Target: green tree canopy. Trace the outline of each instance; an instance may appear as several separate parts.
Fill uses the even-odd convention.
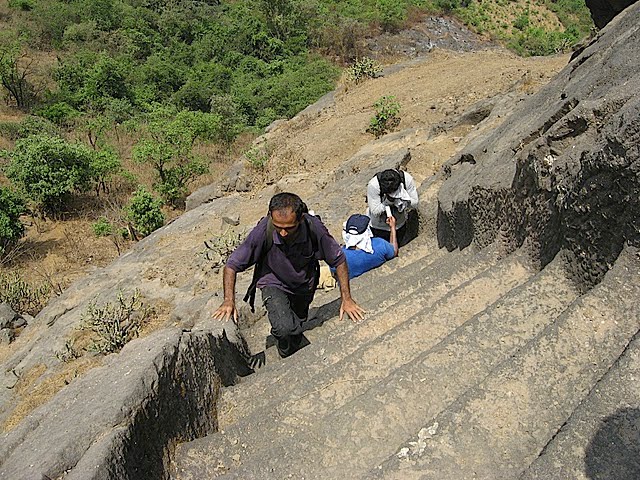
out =
[[[17,140],[14,151],[5,154],[11,159],[6,171],[6,175],[25,195],[37,207],[49,212],[59,212],[71,194],[80,191],[85,191],[89,188],[92,172],[91,167],[92,151],[82,144],[71,144],[58,137],[43,135],[34,135]]]

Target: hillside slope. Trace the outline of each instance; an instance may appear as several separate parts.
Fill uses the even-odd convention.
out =
[[[632,245],[622,251],[597,288],[575,276],[562,253],[544,261],[523,239],[551,227],[532,221],[524,228],[505,228],[506,238],[495,225],[518,226],[512,209],[500,210],[514,192],[486,193],[461,176],[477,165],[489,187],[507,185],[515,157],[506,155],[495,169],[484,170],[492,161],[472,162],[467,154],[480,158],[494,145],[511,148],[509,132],[526,130],[538,120],[548,128],[525,133],[524,140],[552,132],[556,150],[568,147],[573,117],[534,115],[543,97],[534,94],[558,69],[563,71],[544,95],[562,99],[563,79],[572,72],[588,86],[586,71],[601,72],[596,61],[617,58],[621,37],[635,49],[638,37],[636,8],[621,26],[608,28],[583,56],[567,65],[568,57],[521,59],[496,48],[467,54],[437,50],[400,68],[390,68],[384,76],[335,93],[290,121],[276,125],[258,142],[270,153],[265,172],[239,165],[229,171],[213,195],[227,194],[193,208],[105,268],[75,284],[37,316],[3,358],[4,385],[2,411],[6,429],[0,449],[0,478],[168,478],[171,460],[177,478],[206,478],[222,474],[234,478],[339,478],[473,478],[513,478],[525,472],[607,371],[623,353],[638,328],[637,288],[631,279],[639,258]],[[310,345],[286,361],[274,362],[269,348],[265,354],[266,368],[255,374],[248,361],[263,348],[265,319],[244,313],[241,327],[211,321],[210,315],[219,303],[220,280],[206,254],[205,242],[228,228],[221,218],[239,214],[241,229],[252,225],[264,213],[270,194],[289,189],[303,195],[336,235],[347,214],[363,209],[364,184],[379,169],[403,164],[421,183],[422,232],[397,260],[354,283],[354,295],[371,313],[362,325],[336,321],[335,291],[318,295]],[[55,356],[75,334],[90,301],[112,301],[120,290],[128,294],[136,288],[158,314],[156,329],[84,374],[72,374],[78,365]],[[403,107],[399,129],[375,141],[365,131],[376,98],[394,94]],[[16,414],[28,397],[46,387],[56,395],[41,397],[41,405],[23,418]],[[633,123],[633,103],[622,97],[603,116],[614,120],[620,107]],[[533,220],[537,211],[525,196],[522,200]],[[626,68],[616,70],[615,82],[624,83]],[[638,185],[632,171],[627,169],[629,185]],[[564,118],[566,129],[548,127]],[[250,277],[242,275],[238,292]]]

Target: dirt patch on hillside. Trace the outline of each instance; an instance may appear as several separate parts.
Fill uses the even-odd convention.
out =
[[[396,151],[401,144],[410,149],[412,157],[409,169],[419,182],[436,171],[461,145],[461,141],[471,127],[461,127],[444,135],[425,141],[432,127],[463,112],[476,102],[514,89],[526,93],[532,93],[545,84],[568,62],[568,56],[522,58],[503,49],[493,48],[470,52],[457,52],[435,48],[425,56],[388,68],[383,76],[354,85],[342,85],[336,92],[334,105],[313,116],[304,116],[278,126],[266,139],[270,153],[270,168],[280,176],[282,172],[316,175],[330,172],[371,143],[372,155],[384,153],[385,145]],[[375,111],[373,105],[381,96],[393,96],[401,106],[400,123],[396,129],[401,138],[391,142],[384,137],[376,141],[366,130]]]

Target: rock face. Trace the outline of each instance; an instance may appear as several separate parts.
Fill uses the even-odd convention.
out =
[[[626,244],[637,245],[640,240],[640,148],[640,98],[637,86],[640,81],[640,8],[637,4],[615,19],[554,79],[536,95],[522,104],[514,114],[489,136],[470,145],[446,166],[450,176],[439,192],[438,236],[441,243],[449,248],[462,248],[473,242],[484,247],[500,237],[511,250],[525,244],[542,267],[562,249],[569,252],[573,272],[583,285],[590,286],[599,281]]]
[[[635,2],[635,0],[586,0],[586,4],[591,12],[592,19],[598,28],[602,28],[627,7]]]

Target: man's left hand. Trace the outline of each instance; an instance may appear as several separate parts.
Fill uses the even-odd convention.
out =
[[[364,320],[365,315],[366,311],[361,307],[355,303],[352,299],[342,301],[340,309],[340,320],[342,320],[345,313],[347,314],[352,321],[356,323],[360,321]]]

